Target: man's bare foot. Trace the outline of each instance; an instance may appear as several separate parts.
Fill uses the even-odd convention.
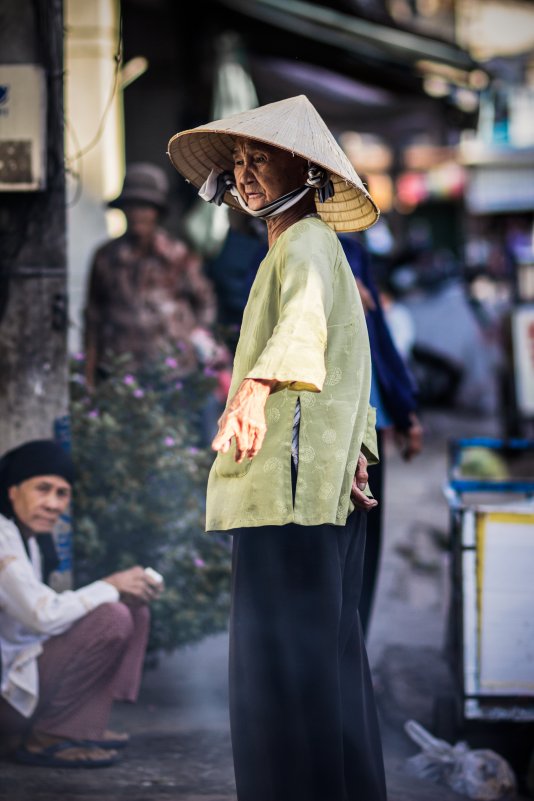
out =
[[[99,738],[92,738],[89,740],[85,741],[87,745],[92,745],[103,748],[109,751],[111,749],[124,749],[129,743],[130,739],[130,735],[124,732],[119,732],[106,729]]]
[[[119,754],[116,751],[91,745],[85,745],[74,740],[70,746],[57,751],[54,755],[55,762],[75,762],[82,761],[88,763],[106,761],[113,759]],[[34,731],[27,740],[25,744],[26,750],[33,754],[40,754],[52,746],[59,746],[63,744],[68,745],[71,741],[67,738]]]
[[[112,730],[106,729],[100,739],[103,741],[107,741],[118,742],[126,744],[130,738],[129,734],[125,732],[119,732]]]

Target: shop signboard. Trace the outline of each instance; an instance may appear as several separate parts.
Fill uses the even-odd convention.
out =
[[[462,629],[464,713],[465,718],[526,721],[534,721],[534,622],[532,616],[534,589],[529,570],[534,552],[534,515],[531,504],[508,501],[500,505],[466,507],[462,510],[461,537],[462,609]]]
[[[503,166],[485,165],[470,168],[466,191],[466,203],[468,211],[474,214],[485,214],[502,213],[534,210],[534,165]]]

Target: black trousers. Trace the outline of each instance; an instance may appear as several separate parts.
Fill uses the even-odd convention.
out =
[[[233,568],[230,631],[230,720],[238,801],[386,801],[382,750],[372,683],[358,611],[363,572],[366,514],[354,511],[344,527],[330,525],[300,526],[294,524],[234,530],[233,544]]]
[[[367,638],[369,630],[379,572],[382,545],[384,512],[384,472],[382,455],[380,463],[368,467],[369,475],[369,484],[374,497],[378,502],[378,506],[367,514],[367,530],[364,563],[363,581],[359,609],[360,620],[364,634]],[[376,430],[379,454],[383,454],[383,435],[381,430]]]

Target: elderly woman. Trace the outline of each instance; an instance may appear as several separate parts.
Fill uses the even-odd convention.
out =
[[[70,456],[53,440],[34,440],[7,452],[0,461],[0,644],[1,666],[0,704],[0,732],[24,739],[15,755],[19,762],[50,767],[103,767],[117,762],[118,750],[127,743],[127,735],[110,732],[106,727],[114,699],[135,701],[138,693],[149,628],[148,602],[157,596],[161,589],[139,566],[113,574],[80,589],[58,593],[43,582],[43,555],[48,552],[38,544],[51,539],[49,534],[69,504],[74,471]]]
[[[267,222],[269,250],[259,269],[245,309],[228,401],[212,446],[218,452],[208,480],[206,530],[233,534],[233,561],[230,657],[230,718],[238,801],[384,801],[386,794],[380,736],[370,674],[358,613],[365,539],[366,512],[375,505],[367,486],[367,460],[377,461],[373,410],[369,408],[371,366],[368,337],[360,296],[335,231],[359,230],[374,224],[379,212],[320,116],[304,95],[254,109],[177,135],[168,143],[171,161],[206,201],[225,202]]]

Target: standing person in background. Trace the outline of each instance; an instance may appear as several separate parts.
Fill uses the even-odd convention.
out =
[[[132,370],[145,366],[154,358],[164,356],[171,349],[174,357],[177,344],[182,352],[180,368],[184,374],[198,368],[200,361],[214,359],[218,351],[211,332],[216,319],[216,297],[211,283],[204,274],[200,258],[184,242],[174,238],[160,226],[168,201],[168,181],[163,169],[151,164],[135,163],[127,167],[122,192],[107,206],[121,209],[125,214],[127,225],[125,234],[104,244],[94,254],[90,270],[85,317],[84,337],[86,356],[86,379],[90,386],[107,373],[106,359],[128,353]]]
[[[367,461],[378,460],[373,411],[369,406],[371,360],[362,304],[335,229],[358,230],[374,224],[379,211],[320,116],[305,95],[274,103],[177,134],[169,143],[169,154],[175,167],[198,188],[204,200],[227,203],[267,222],[269,250],[259,269],[244,312],[227,405],[212,446],[218,453],[209,475],[206,531],[228,531],[233,541],[232,604],[230,622],[230,719],[238,801],[386,801],[386,791],[381,742],[372,682],[358,612],[365,543],[366,513],[376,505],[367,486]]]
[[[128,225],[125,234],[102,245],[95,253],[90,270],[85,317],[84,339],[86,356],[86,380],[89,388],[110,373],[110,360],[122,355],[129,356],[128,369],[134,372],[149,370],[154,361],[170,355],[177,364],[174,378],[183,379],[200,369],[207,368],[223,374],[230,366],[230,353],[214,336],[217,309],[215,293],[211,282],[205,275],[200,258],[184,242],[174,238],[161,227],[161,220],[168,206],[168,181],[163,169],[151,164],[136,163],[128,165],[121,193],[107,206],[122,209]],[[222,410],[219,400],[213,395],[201,411],[200,434],[201,444],[208,444],[216,428],[216,421]]]
[[[251,284],[258,266],[267,251],[267,238],[263,223],[236,210],[230,209],[228,213],[229,227],[221,249],[217,254],[206,262],[206,274],[212,282],[217,295],[218,307],[218,325],[229,348],[234,354],[238,339],[243,311],[246,305]],[[249,284],[249,277],[252,270],[254,274]]]
[[[382,539],[384,504],[384,436],[392,430],[394,440],[403,458],[408,461],[421,452],[423,445],[423,431],[418,415],[417,389],[408,371],[403,355],[398,351],[386,321],[378,290],[372,277],[367,250],[354,235],[342,234],[339,238],[356,281],[364,309],[369,337],[372,363],[371,404],[377,411],[376,424],[378,447],[382,458],[378,464],[369,467],[374,497],[378,500],[378,507],[369,513],[364,566],[364,575],[359,610],[363,631],[368,634],[379,568]]]

